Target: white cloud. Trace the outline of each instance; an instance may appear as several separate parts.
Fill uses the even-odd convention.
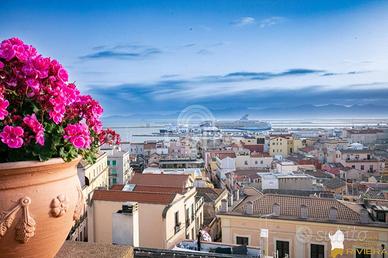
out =
[[[259,22],[259,26],[262,28],[269,27],[280,23],[285,21],[285,19],[284,17],[274,16],[272,17],[271,17],[264,19]]]
[[[256,20],[252,17],[246,16],[248,17],[242,17],[238,19],[231,22],[232,25],[234,26],[241,27],[249,25],[252,25],[256,23]]]

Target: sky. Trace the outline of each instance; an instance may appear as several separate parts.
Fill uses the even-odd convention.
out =
[[[300,106],[324,107],[328,105],[379,107],[380,112],[388,114],[388,1],[328,0],[321,1],[233,0],[139,1],[21,1],[1,0],[0,39],[18,37],[26,43],[35,46],[42,55],[56,58],[68,69],[70,80],[75,82],[83,94],[90,94],[102,103],[106,116],[167,116],[178,112],[191,105],[202,105],[215,114],[237,116],[258,111],[285,110]]]

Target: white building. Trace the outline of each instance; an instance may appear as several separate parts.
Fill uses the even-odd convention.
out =
[[[217,174],[220,179],[222,180],[226,179],[226,173],[232,172],[236,170],[235,158],[226,157],[222,159],[221,159],[218,157],[216,157],[217,170]]]
[[[258,174],[261,178],[261,186],[262,190],[270,189],[293,190],[314,190],[316,183],[315,177],[305,174],[283,173],[260,173]]]
[[[273,156],[272,158],[269,154],[263,153],[254,153],[256,152],[248,154],[246,153],[241,153],[237,155],[235,161],[236,169],[241,169],[266,168],[270,168],[273,161]]]
[[[130,166],[130,158],[129,151],[123,151],[120,147],[114,146],[115,147],[101,149],[108,154],[108,158],[107,163],[109,167],[109,185],[110,187],[116,184],[125,184],[131,178],[133,174],[133,170]]]
[[[298,165],[291,161],[281,161],[277,163],[276,164],[276,171],[280,173],[290,173],[298,171]]]

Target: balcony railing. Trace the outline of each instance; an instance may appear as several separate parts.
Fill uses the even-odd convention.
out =
[[[203,204],[203,197],[196,197],[195,210],[198,211],[201,207]]]
[[[177,234],[181,229],[181,223],[179,223],[175,225],[174,229],[174,233]]]

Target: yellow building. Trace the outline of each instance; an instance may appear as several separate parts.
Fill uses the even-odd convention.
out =
[[[89,164],[82,160],[78,166],[78,175],[79,175],[82,187],[82,191],[85,199],[88,204],[91,199],[92,194],[95,189],[107,189],[109,182],[109,168],[107,164],[107,159],[108,155],[104,152],[101,152],[98,157],[94,164]],[[81,176],[84,176],[84,180],[82,180]]]
[[[232,210],[228,212],[225,204],[222,211],[218,216],[221,218],[222,232],[222,242],[229,244],[244,244],[250,246],[258,246],[267,254],[272,257],[319,258],[328,257],[339,258],[370,257],[368,258],[387,257],[387,251],[382,250],[388,246],[388,214],[385,212],[386,219],[377,218],[362,206],[358,204],[323,198],[267,194],[263,195],[253,191]],[[342,252],[343,255],[331,256],[332,249],[337,243],[332,243],[333,235],[337,236],[342,250],[333,249],[334,252]],[[385,252],[385,256],[380,255]]]
[[[291,154],[297,152],[298,149],[303,147],[303,143],[302,140],[293,137],[293,136],[289,134],[285,134],[283,135],[272,135],[270,136],[269,149],[269,154],[272,156],[279,155],[283,155],[281,156],[286,157]]]
[[[284,157],[288,156],[289,151],[288,147],[288,143],[291,137],[292,136],[286,135],[277,135],[275,136],[271,136],[270,139],[269,153],[271,156],[280,155],[284,156]]]
[[[88,241],[87,228],[87,207],[90,203],[93,192],[97,189],[107,189],[109,180],[109,169],[107,163],[107,153],[103,152],[100,152],[98,158],[94,164],[89,164],[83,160],[78,164],[77,170],[80,181],[85,204],[80,220],[76,223],[69,234],[68,238],[72,240],[81,241]]]

